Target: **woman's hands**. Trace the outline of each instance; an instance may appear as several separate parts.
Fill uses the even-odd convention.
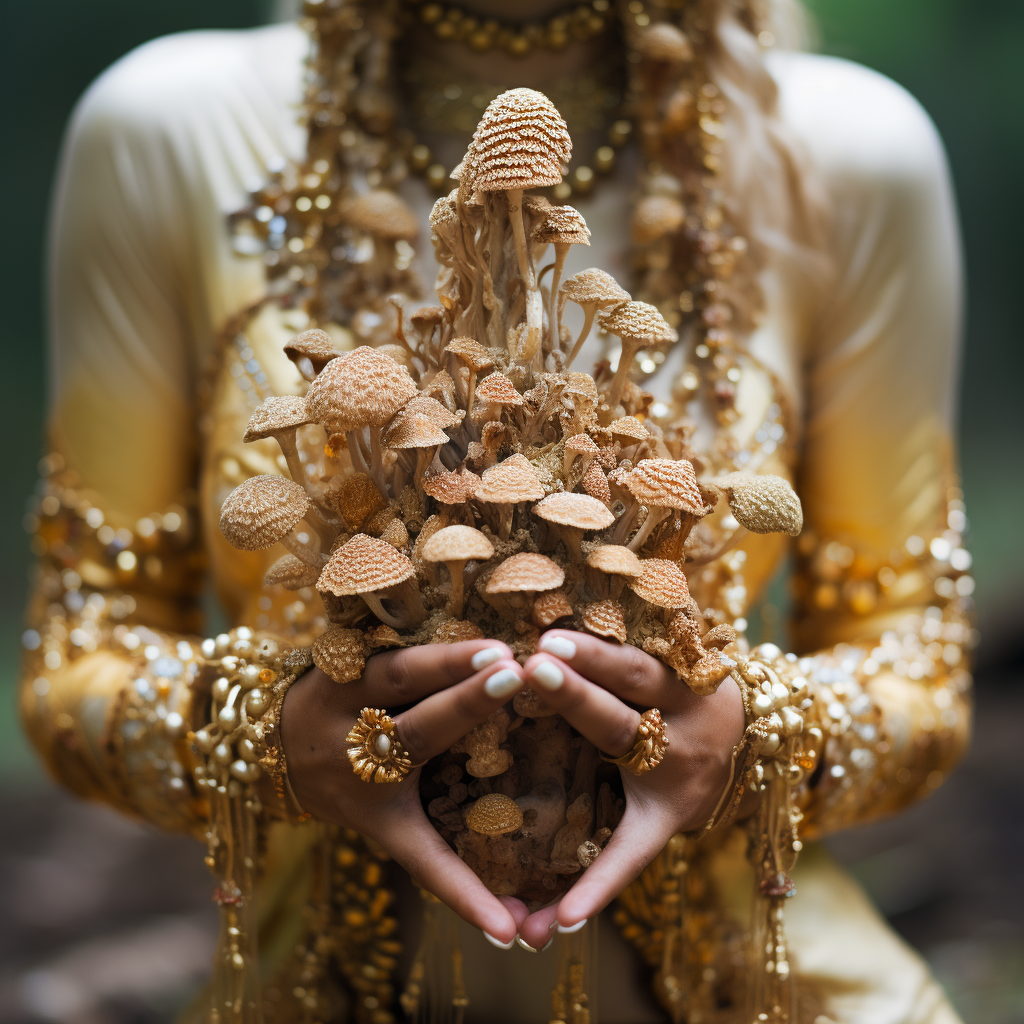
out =
[[[617,645],[583,633],[555,629],[542,636],[538,652],[524,666],[527,683],[601,751],[616,758],[632,748],[640,718],[638,709],[658,708],[666,724],[670,745],[661,764],[640,777],[622,770],[626,802],[625,815],[599,857],[559,902],[534,913],[520,923],[519,935],[531,948],[543,948],[556,927],[571,930],[601,910],[641,872],[675,833],[699,828],[710,818],[728,782],[733,747],[741,740],[746,721],[739,686],[728,676],[713,696],[697,697],[667,666],[635,647]]]
[[[361,781],[354,773],[348,758],[346,737],[362,707],[408,708],[394,717],[400,738],[416,766],[443,752],[510,699],[523,686],[524,672],[505,645],[492,641],[471,641],[452,645],[429,645],[379,654],[368,660],[362,679],[341,686],[314,667],[293,684],[285,698],[280,725],[290,784],[302,808],[317,818],[354,829],[374,840],[408,871],[412,878],[475,926],[504,943],[511,943],[527,913],[522,902],[492,895],[435,830],[423,810],[419,795],[419,769],[412,770],[403,782],[383,785]]]

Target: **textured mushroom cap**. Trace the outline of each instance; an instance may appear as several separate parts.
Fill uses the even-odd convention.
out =
[[[447,618],[438,626],[429,643],[453,644],[471,640],[484,639],[484,633],[476,624],[463,620]]]
[[[397,450],[427,448],[446,444],[450,439],[431,418],[425,415],[415,413],[398,418],[381,438],[381,443],[384,447]]]
[[[667,459],[643,459],[624,478],[624,484],[639,503],[652,507],[676,509],[698,517],[705,515],[707,510],[703,501],[692,464],[686,459],[673,460]]]
[[[328,508],[342,515],[352,530],[358,530],[366,520],[386,504],[386,500],[366,473],[357,473],[348,477],[337,487],[330,487],[324,493],[324,501]]]
[[[338,211],[342,220],[357,230],[374,234],[387,239],[413,239],[417,236],[419,227],[416,217],[407,204],[396,194],[389,190],[381,189],[344,199],[339,205]]]
[[[486,592],[491,594],[521,592],[534,592],[551,590],[561,586],[564,581],[564,571],[552,560],[544,555],[527,552],[521,552],[510,557],[500,564],[491,575],[486,585]]]
[[[547,211],[544,219],[532,232],[531,241],[538,243],[577,244],[589,245],[591,233],[582,215],[572,206],[565,205],[561,206],[553,206]]]
[[[430,306],[422,307],[410,315],[410,320],[413,325],[418,328],[435,326],[443,320],[444,316],[444,311],[442,306]]]
[[[359,678],[365,666],[365,649],[362,631],[331,625],[313,643],[311,652],[314,664],[337,683],[346,683]]]
[[[304,398],[297,396],[269,396],[253,414],[248,423],[242,440],[247,443],[272,436],[278,432],[288,430],[310,422],[306,410]]]
[[[360,346],[344,356],[331,361],[310,385],[306,398],[306,407],[311,420],[321,423],[330,434],[343,433],[366,426],[383,427],[404,404],[417,394],[417,388],[407,369],[388,356],[368,346]]]
[[[554,492],[540,501],[533,507],[532,512],[539,517],[555,524],[587,530],[604,529],[615,521],[614,515],[603,503],[589,495],[572,492]]]
[[[685,208],[677,199],[667,196],[653,195],[644,197],[637,205],[631,219],[631,233],[634,242],[640,245],[647,245],[666,235],[679,230],[685,218]]]
[[[475,528],[463,525],[453,525],[445,527],[433,534],[423,547],[421,554],[424,560],[434,563],[441,562],[490,559],[494,553],[493,546],[485,534]]]
[[[319,577],[319,570],[315,567],[309,565],[294,555],[289,553],[276,561],[267,571],[264,576],[263,581],[266,586],[280,584],[286,588],[294,590],[314,585]]]
[[[594,459],[584,473],[581,481],[584,489],[587,493],[606,504],[610,504],[612,500],[611,490],[601,464],[598,459]]]
[[[480,797],[465,813],[465,820],[467,827],[480,834],[492,836],[514,832],[521,827],[523,820],[522,812],[514,800],[500,793],[488,793]]]
[[[600,451],[595,442],[585,432],[570,436],[565,442],[565,451],[577,454],[590,454],[595,455]]]
[[[676,26],[666,22],[660,22],[643,29],[637,34],[636,47],[642,57],[649,60],[676,63],[688,61],[693,58],[693,51],[687,36]]]
[[[415,575],[413,564],[407,557],[386,541],[363,534],[358,534],[335,550],[321,573],[317,585],[318,591],[331,593],[337,596],[347,596],[375,592],[401,583]]]
[[[601,545],[591,550],[586,559],[587,564],[593,568],[604,573],[632,578],[639,577],[643,571],[643,563],[630,548],[620,545]]]
[[[562,167],[571,161],[572,143],[565,122],[551,101],[541,93],[528,88],[515,88],[502,93],[489,104],[482,117],[465,158],[461,178],[465,183],[467,170],[472,187],[485,191],[495,191],[543,187],[560,183],[562,179]]]
[[[523,197],[523,210],[534,215],[544,215],[553,208],[553,204],[543,195],[532,193],[526,193]]]
[[[372,648],[386,648],[403,645],[403,639],[399,633],[389,625],[381,624],[365,632],[366,643]]]
[[[459,223],[456,202],[457,190],[453,190],[450,194],[438,198],[433,205],[429,219],[429,223],[432,229],[447,228]]]
[[[510,379],[498,370],[483,378],[477,385],[475,394],[481,402],[494,403],[510,406],[520,406],[524,404],[523,396],[518,392]]]
[[[337,350],[330,335],[322,329],[314,328],[300,333],[283,346],[283,350],[287,357],[294,362],[300,358],[308,358],[317,372],[321,370],[325,364],[341,354]]]
[[[531,619],[538,628],[546,628],[559,619],[572,616],[574,612],[573,608],[565,594],[560,589],[540,594],[534,601],[531,613]]]
[[[275,475],[259,475],[247,479],[230,493],[221,508],[220,529],[231,545],[240,550],[264,550],[285,537],[309,510],[311,503],[309,497],[300,485],[286,478]]]
[[[605,599],[587,605],[583,612],[582,622],[583,628],[589,632],[599,636],[612,638],[623,644],[628,637],[623,609],[619,602],[611,599]]]
[[[427,386],[426,392],[448,408],[455,404],[455,387],[454,380],[448,372],[442,369],[437,372]]]
[[[561,294],[567,299],[581,305],[596,304],[600,306],[612,305],[629,301],[631,297],[610,274],[598,268],[588,268],[577,273],[565,281],[560,290]]]
[[[470,471],[464,470],[443,472],[430,476],[424,476],[421,485],[424,492],[441,504],[450,505],[462,504],[475,496],[481,478]]]
[[[439,401],[428,394],[421,393],[415,396],[403,407],[398,416],[402,418],[412,415],[424,415],[442,429],[456,426],[461,423],[463,417],[461,413],[452,412]]]
[[[591,402],[596,403],[598,399],[598,394],[596,384],[592,375],[580,372],[565,372],[564,377],[564,384],[562,390],[563,395],[582,397]]]
[[[690,597],[686,578],[679,566],[674,562],[662,559],[650,558],[642,560],[643,571],[640,577],[627,581],[627,585],[640,597],[655,606],[672,609],[681,608],[688,604]]]
[[[493,354],[483,345],[469,337],[456,337],[446,346],[445,351],[457,356],[473,371],[479,371],[494,366]]]
[[[601,314],[599,318],[602,329],[621,338],[626,338],[644,345],[656,345],[674,342],[679,338],[676,330],[670,326],[657,308],[649,303],[631,300]]]
[[[624,438],[630,441],[649,441],[652,436],[643,423],[634,416],[623,416],[611,423],[609,427],[613,437]]]
[[[532,465],[522,454],[516,454],[484,471],[475,495],[478,500],[495,504],[510,504],[527,501],[536,501],[544,496],[543,487]]]
[[[755,533],[783,532],[796,537],[801,531],[803,523],[801,502],[790,483],[781,477],[772,475],[755,475],[732,473],[712,481],[726,494],[732,514],[742,526]]]

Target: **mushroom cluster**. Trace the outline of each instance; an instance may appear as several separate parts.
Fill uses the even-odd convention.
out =
[[[368,656],[387,647],[491,637],[506,642],[521,660],[534,652],[541,631],[556,625],[639,646],[666,661],[697,694],[713,693],[733,664],[723,653],[737,639],[729,624],[709,622],[689,593],[688,567],[708,561],[707,543],[690,535],[723,497],[731,510],[734,540],[744,531],[798,533],[801,526],[800,501],[782,478],[738,474],[701,480],[684,444],[646,418],[651,398],[626,376],[637,351],[673,344],[677,333],[656,307],[633,300],[609,274],[592,268],[561,281],[568,247],[590,241],[580,213],[529,192],[558,182],[572,148],[563,120],[545,95],[516,88],[492,101],[457,172],[458,188],[436,203],[431,218],[440,304],[399,316],[393,344],[338,351],[324,330],[305,331],[284,348],[308,386],[307,394],[271,398],[251,417],[245,441],[278,444],[290,477],[267,475],[246,480],[224,502],[220,525],[229,542],[242,550],[288,549],[266,574],[266,584],[295,590],[314,585],[323,600],[329,625],[313,646],[314,662],[341,684],[359,678]],[[423,799],[440,832],[494,891],[546,902],[598,855],[623,811],[617,771],[531,691],[523,691],[420,775]],[[571,365],[595,322],[623,343],[619,366],[589,376]],[[374,235],[398,238],[413,231],[378,194],[344,201],[342,215],[370,231],[377,216],[389,221]],[[581,307],[584,328],[575,339],[560,321],[568,303]]]

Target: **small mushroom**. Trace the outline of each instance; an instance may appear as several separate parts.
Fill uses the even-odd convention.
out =
[[[254,551],[268,549],[279,541],[296,557],[312,567],[323,563],[323,557],[312,541],[312,526],[309,533],[297,529],[312,507],[310,498],[300,485],[283,477],[274,475],[259,475],[247,479],[230,493],[221,508],[220,521],[221,531],[232,546],[240,550]]]
[[[464,567],[469,560],[486,561],[494,555],[493,545],[481,531],[463,524],[445,527],[434,533],[423,547],[421,553],[424,560],[433,563],[444,562],[449,570],[451,581],[451,588],[448,605],[449,614],[458,619],[462,615],[464,592]]]
[[[485,595],[494,598],[504,598],[507,606],[499,610],[507,611],[521,607],[524,600],[529,604],[536,593],[555,589],[563,585],[565,578],[564,571],[557,563],[543,555],[529,552],[520,552],[500,563],[488,578],[484,590]]]
[[[312,381],[329,362],[340,355],[330,335],[322,329],[315,328],[303,332],[296,336],[284,346],[284,353],[296,366],[303,377],[308,381]]]
[[[425,471],[434,459],[440,447],[448,443],[450,438],[429,416],[417,413],[396,418],[393,424],[382,436],[380,443],[385,448],[397,451],[416,450],[417,456],[414,479],[418,486]],[[439,403],[434,403],[445,412]]]
[[[573,467],[577,459],[581,460],[583,464],[580,476],[584,475],[594,456],[598,454],[599,449],[592,439],[586,433],[579,433],[566,439],[564,446],[563,475],[567,481],[571,479],[573,474]]]
[[[685,210],[682,204],[675,198],[659,195],[651,195],[643,198],[635,207],[631,221],[631,230],[632,240],[638,245],[650,245],[665,236],[678,232],[685,218]]]
[[[395,244],[398,240],[413,241],[419,233],[419,223],[414,213],[405,202],[395,193],[385,189],[378,189],[343,199],[338,206],[338,217],[357,232],[371,237],[373,241],[373,257],[370,268],[384,279],[394,270]]]
[[[644,571],[640,576],[627,582],[628,587],[641,598],[654,606],[667,609],[679,609],[687,606],[691,600],[685,575],[676,563],[662,559],[649,558],[641,560]]]
[[[623,608],[618,601],[611,599],[604,599],[587,605],[584,610],[582,624],[585,630],[598,636],[614,639],[620,643],[625,643],[628,637]]]
[[[511,380],[503,373],[496,371],[490,374],[481,381],[476,389],[476,397],[484,408],[483,419],[496,420],[500,418],[503,408],[508,407],[512,408],[521,406],[525,403],[523,397],[515,387]]]
[[[549,304],[549,315],[550,347],[552,351],[559,347],[560,327],[556,313],[556,301],[566,256],[572,244],[590,245],[590,232],[583,218],[575,208],[566,205],[551,207],[547,212],[545,218],[532,234],[531,242],[543,244],[554,244],[555,254]]]
[[[559,619],[573,616],[574,610],[566,595],[560,590],[556,590],[543,593],[537,596],[533,603],[531,614],[531,621],[540,629],[546,629]]]
[[[692,464],[687,459],[644,459],[624,478],[625,486],[636,501],[647,508],[647,516],[640,528],[629,542],[629,547],[638,552],[658,524],[675,512],[680,516],[683,531],[682,544],[695,523],[710,511],[710,506],[705,505]]]
[[[482,475],[475,497],[478,502],[497,506],[499,510],[498,532],[501,539],[509,539],[514,509],[518,503],[538,500],[544,496],[543,487],[533,467],[523,455],[516,454],[486,470]]]
[[[609,583],[609,592],[611,597],[618,597],[625,582],[639,577],[643,571],[643,563],[629,547],[605,543],[591,550],[586,559],[587,565],[604,576],[615,577]]]
[[[319,577],[320,571],[318,567],[313,566],[291,554],[287,554],[278,559],[265,573],[263,580],[265,586],[271,586],[279,584],[289,590],[297,590],[314,585]]]
[[[585,531],[605,529],[615,521],[615,517],[603,503],[589,495],[572,492],[554,492],[537,503],[532,510],[534,515],[548,522],[564,543],[567,553],[577,561],[582,561],[581,542]]]
[[[471,338],[465,337],[456,337],[446,346],[445,351],[462,362],[468,371],[467,395],[465,403],[465,407],[468,411],[473,409],[476,381],[479,373],[493,367],[494,361],[492,353],[485,347]]]
[[[501,793],[488,793],[479,798],[464,814],[465,823],[472,830],[483,835],[494,836],[516,832],[523,824],[523,815],[515,801]]]
[[[712,486],[723,493],[737,522],[752,532],[762,534],[781,532],[795,537],[801,532],[803,523],[802,506],[799,498],[789,482],[780,476],[733,473],[712,480]]]
[[[599,461],[593,460],[588,466],[582,477],[581,482],[585,492],[603,502],[606,506],[610,506],[612,502],[612,496],[606,475]]]
[[[619,398],[636,354],[640,349],[670,344],[678,340],[678,333],[668,323],[656,307],[644,302],[630,301],[615,307],[601,315],[600,323],[603,330],[620,338],[622,345],[618,365],[608,391],[608,404],[613,408],[618,404]]]
[[[688,38],[679,28],[668,22],[658,22],[643,29],[637,33],[635,45],[638,53],[645,60],[668,64],[676,64],[688,62],[694,58],[693,50]]]
[[[312,656],[314,664],[337,683],[348,683],[361,677],[365,664],[365,645],[362,631],[331,625],[312,644]]]
[[[310,423],[303,398],[296,396],[271,396],[254,412],[248,423],[242,442],[249,443],[261,439],[273,437],[277,442],[285,458],[287,466],[293,480],[302,486],[306,483],[307,477],[297,451],[296,438],[298,427]]]
[[[623,289],[610,274],[597,268],[589,268],[578,273],[566,281],[559,294],[559,323],[566,301],[572,301],[584,310],[584,324],[566,360],[566,367],[571,366],[590,332],[597,310],[611,308],[630,300],[630,294]]]

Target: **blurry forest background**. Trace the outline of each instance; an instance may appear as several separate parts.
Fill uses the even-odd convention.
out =
[[[821,50],[872,66],[909,88],[934,119],[949,151],[963,228],[969,295],[959,437],[977,583],[976,597],[982,641],[977,653],[978,715],[976,740],[967,761],[935,797],[898,819],[836,837],[829,845],[850,866],[897,929],[930,960],[968,1024],[1022,1024],[1024,1011],[1024,790],[1019,760],[1024,738],[1024,471],[1024,358],[1020,286],[1024,207],[1018,197],[1024,180],[1024,5],[1017,0],[812,0]],[[130,49],[155,36],[193,28],[232,28],[259,24],[270,16],[271,0],[176,0],[171,4],[128,0],[4,4],[3,95],[7,96],[7,155],[0,164],[9,244],[1,251],[7,396],[0,405],[6,452],[0,507],[0,556],[5,584],[0,594],[0,1015],[0,1023],[124,1024],[167,1021],[204,976],[212,942],[210,888],[198,849],[66,798],[45,780],[18,731],[13,698],[30,550],[21,523],[41,452],[45,381],[43,266],[47,208],[60,139],[73,103],[95,76]]]

